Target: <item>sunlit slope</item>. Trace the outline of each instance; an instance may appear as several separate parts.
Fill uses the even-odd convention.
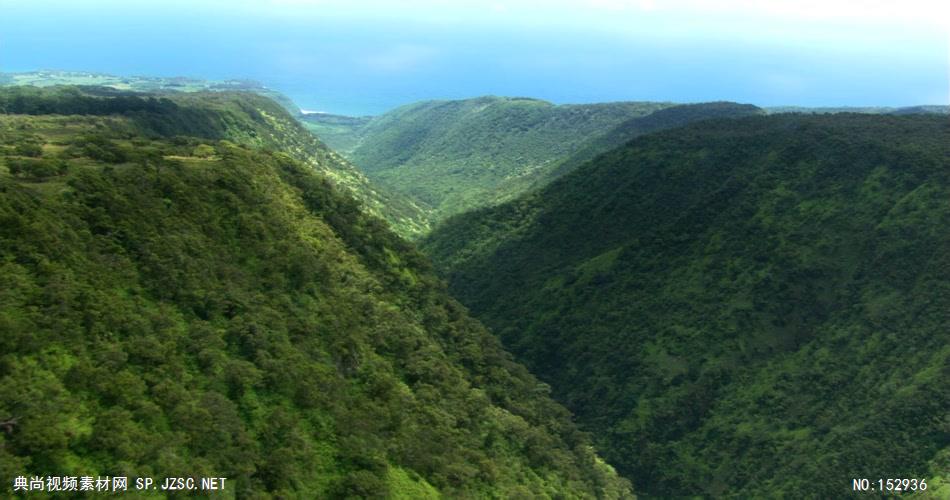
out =
[[[450,290],[500,337],[578,418],[611,460],[643,495],[755,498],[838,498],[851,494],[851,478],[947,478],[946,450],[950,444],[950,232],[950,122],[942,116],[882,116],[841,114],[821,116],[785,115],[707,122],[644,136],[565,175],[542,190],[509,203],[452,218],[423,241],[423,247],[450,281]]]
[[[194,97],[194,102],[175,101],[176,111],[149,109],[151,101],[88,101],[85,115],[48,115],[35,108],[30,115],[0,113],[0,420],[0,476],[226,477],[229,494],[251,498],[411,498],[626,497],[630,490],[597,456],[564,409],[547,396],[548,389],[512,360],[493,337],[445,292],[421,255],[313,168],[324,160],[300,162],[295,151],[271,150],[272,112],[238,96]],[[245,124],[232,106],[239,107],[261,127]],[[173,136],[157,132],[179,127]]]
[[[253,93],[223,92],[196,92],[152,95],[126,92],[104,87],[69,87],[58,86],[46,88],[16,87],[0,89],[0,111],[31,114],[46,113],[93,115],[116,114],[128,117],[137,125],[136,131],[141,134],[168,137],[187,135],[217,140],[229,140],[238,144],[283,151],[331,179],[335,185],[349,192],[363,203],[367,211],[388,221],[397,233],[409,237],[424,233],[428,228],[427,217],[417,205],[406,197],[379,188],[349,162],[325,146],[274,101]]]
[[[670,104],[639,102],[557,106],[539,99],[485,97],[458,101],[429,101],[405,106],[375,118],[357,130],[358,141],[347,156],[374,180],[431,207],[433,221],[470,209],[495,204],[513,197],[527,189],[535,179],[580,148],[582,144],[631,118],[648,114]]]
[[[323,113],[308,113],[297,116],[306,129],[318,136],[320,140],[332,149],[347,157],[362,139],[361,131],[375,117],[353,117]]]
[[[218,81],[181,77],[122,76],[93,72],[46,70],[14,73],[0,73],[0,86],[31,86],[44,87],[62,85],[108,87],[116,90],[155,93],[166,93],[237,91],[252,92],[274,100],[293,116],[300,114],[301,110],[289,97],[278,91],[265,87],[259,82],[244,80],[232,80]]]

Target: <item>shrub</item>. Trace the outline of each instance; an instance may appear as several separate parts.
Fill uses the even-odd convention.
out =
[[[14,150],[15,154],[22,156],[33,157],[41,157],[43,152],[42,148],[39,144],[32,142],[21,142],[15,145]]]
[[[110,163],[122,163],[128,161],[128,154],[114,142],[102,136],[96,135],[90,135],[82,138],[77,144],[81,147],[84,154],[92,159]]]
[[[12,175],[25,177],[40,178],[56,176],[65,174],[68,168],[66,163],[62,160],[34,159],[8,159],[7,168]]]

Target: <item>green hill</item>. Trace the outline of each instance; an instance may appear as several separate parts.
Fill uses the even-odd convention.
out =
[[[899,107],[813,107],[791,106],[781,106],[764,108],[768,114],[792,113],[817,114],[853,113],[872,114],[893,114],[897,115],[912,114],[950,114],[950,106],[942,105],[917,105],[919,106]]]
[[[361,130],[374,118],[370,116],[354,117],[324,113],[305,113],[297,117],[307,129],[319,137],[321,141],[328,145],[332,149],[345,155],[349,155],[361,140]]]
[[[307,127],[337,151],[352,159],[373,179],[430,207],[433,222],[466,210],[498,204],[546,184],[583,163],[640,135],[705,119],[746,116],[765,112],[754,106],[723,102],[686,105],[651,103],[618,103],[558,106],[534,99],[486,97],[459,101],[430,101],[407,106],[378,117],[352,118],[321,114],[306,115],[301,118]]]
[[[578,418],[611,463],[647,497],[838,498],[852,495],[852,478],[925,478],[946,488],[950,442],[950,236],[950,125],[944,116],[829,115],[780,115],[708,122],[644,136],[577,169],[544,188],[509,203],[451,218],[423,241],[423,247],[450,281],[450,290],[502,339]]]
[[[254,81],[242,80],[230,80],[216,81],[182,77],[119,76],[94,72],[43,70],[17,73],[0,73],[0,85],[9,86],[34,86],[38,87],[61,86],[83,86],[106,87],[117,90],[156,93],[167,93],[233,91],[252,92],[268,98],[278,103],[294,117],[301,113],[300,109],[288,96]]]
[[[662,109],[643,116],[630,119],[605,133],[590,140],[576,152],[542,174],[534,183],[536,187],[542,187],[558,177],[575,169],[602,154],[621,146],[639,136],[700,121],[721,118],[735,118],[765,114],[764,110],[753,105],[728,102],[711,102],[706,103],[677,105]]]
[[[369,181],[364,174],[317,139],[273,100],[253,93],[216,91],[147,95],[101,87],[81,87],[56,86],[44,88],[16,87],[0,89],[0,112],[35,114],[53,113],[70,114],[90,114],[117,113],[132,118],[140,132],[168,136],[183,134],[214,140],[227,140],[249,146],[283,151],[331,179],[336,186],[345,190],[361,201],[368,212],[388,221],[397,233],[410,237],[426,232],[429,227],[427,216],[417,204],[404,196],[381,189]]]
[[[0,473],[8,487],[16,476],[226,477],[227,498],[562,498],[630,497],[629,486],[593,453],[588,437],[577,430],[566,411],[548,397],[549,388],[535,379],[447,294],[422,255],[312,167],[333,155],[302,163],[299,151],[274,147],[285,140],[268,134],[282,119],[254,97],[216,94],[169,100],[137,95],[95,96],[66,89],[40,93],[21,89],[0,91]]]
[[[584,105],[555,105],[541,100],[521,98],[483,97],[474,99],[453,101],[429,101],[405,106],[374,118],[364,125],[353,129],[356,137],[341,151],[372,179],[429,207],[434,222],[469,209],[498,203],[511,198],[527,189],[539,175],[576,151],[586,142],[631,118],[648,114],[671,104],[633,102]],[[343,145],[338,137],[333,144]]]

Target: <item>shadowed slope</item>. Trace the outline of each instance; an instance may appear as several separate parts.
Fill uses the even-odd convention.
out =
[[[503,205],[459,216],[441,225],[422,245],[449,279],[451,291],[502,338],[594,435],[608,457],[642,494],[659,496],[838,497],[850,494],[850,477],[947,477],[937,453],[950,445],[947,409],[950,405],[950,241],[950,125],[944,116],[786,115],[706,122],[642,137],[556,180],[546,188]]]

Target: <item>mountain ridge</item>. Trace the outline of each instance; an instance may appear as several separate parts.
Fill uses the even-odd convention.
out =
[[[671,104],[665,103],[627,102],[581,105],[557,105],[537,99],[516,97],[483,96],[464,100],[435,100],[409,104],[368,120],[346,134],[337,129],[331,132],[335,145],[372,179],[429,207],[434,222],[452,214],[487,204],[494,204],[514,196],[528,187],[535,176],[575,150],[586,140],[607,130],[629,118],[643,115]],[[321,120],[320,116],[314,115],[303,120]]]
[[[45,87],[16,87],[0,88],[0,110],[30,114],[57,112],[71,114],[100,113],[124,113],[137,120],[142,133],[168,135],[183,133],[216,140],[225,139],[250,146],[283,150],[327,176],[362,202],[371,213],[389,221],[396,231],[408,238],[428,231],[429,222],[423,210],[411,200],[376,186],[357,168],[322,143],[272,99],[253,93],[227,91],[147,94],[104,87],[49,86]]]
[[[420,243],[450,283],[450,290],[552,389],[552,394],[574,412],[621,474],[631,479],[641,496],[782,497],[841,497],[855,494],[842,478],[882,475],[925,478],[946,489],[945,455],[950,442],[945,409],[950,403],[950,340],[947,336],[948,242],[940,228],[950,220],[943,198],[949,194],[950,125],[940,116],[810,115],[789,114],[708,121],[640,137],[511,202],[450,218]],[[887,354],[901,351],[899,362]]]
[[[11,104],[0,90],[0,372],[0,418],[12,417],[0,436],[0,476],[226,477],[233,494],[258,498],[359,497],[363,498],[520,497],[633,498],[629,485],[593,452],[589,439],[571,423],[569,414],[546,395],[546,390],[451,298],[422,255],[329,179],[266,137],[266,115],[210,112],[204,107],[131,96],[87,100],[56,92]],[[221,96],[206,106],[245,104],[257,110],[253,97]],[[51,110],[84,107],[86,114],[43,114],[43,99],[54,99]],[[10,113],[25,104],[35,106],[30,114]],[[216,131],[227,130],[226,138],[209,138]]]
[[[434,223],[464,211],[498,204],[531,190],[541,187],[586,161],[640,135],[705,119],[736,117],[766,113],[756,106],[725,102],[690,104],[626,102],[579,105],[556,105],[543,100],[519,97],[483,96],[464,100],[432,100],[403,106],[381,116],[349,119],[334,116],[312,115],[303,118],[312,132],[325,137],[376,181],[415,200],[427,207]]]

